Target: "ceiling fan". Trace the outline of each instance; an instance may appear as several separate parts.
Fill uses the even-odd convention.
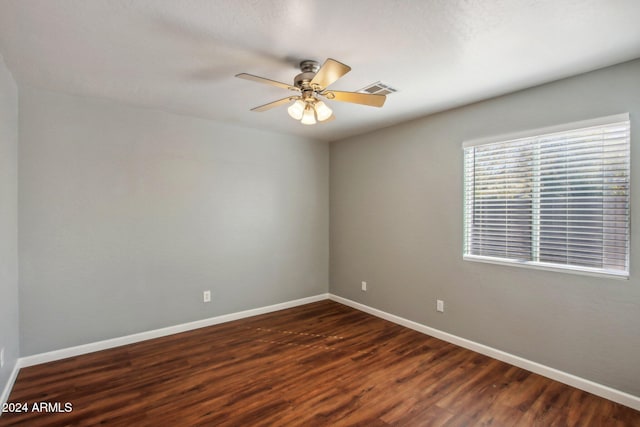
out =
[[[309,125],[334,119],[333,111],[319,98],[321,97],[331,100],[378,107],[382,107],[386,99],[386,95],[339,91],[326,89],[332,84],[351,70],[350,67],[329,57],[320,68],[318,61],[305,60],[300,63],[301,73],[296,76],[292,85],[245,73],[236,74],[236,77],[286,89],[299,93],[252,109],[251,111],[261,112],[292,102],[288,109],[289,115],[296,120],[300,120],[302,124]]]

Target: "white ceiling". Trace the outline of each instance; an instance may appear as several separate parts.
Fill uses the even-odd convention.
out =
[[[18,83],[75,94],[101,97],[136,105],[257,128],[332,140],[372,130],[416,117],[640,57],[640,0],[201,0],[0,0],[0,52]],[[304,126],[289,117],[284,106],[261,113],[249,112],[250,108],[287,96],[288,91],[235,78],[234,74],[245,72],[289,83],[299,71],[295,65],[304,58],[322,61],[329,56],[350,65],[353,70],[331,88],[354,91],[379,80],[399,89],[381,109],[331,101],[337,120],[317,126]]]

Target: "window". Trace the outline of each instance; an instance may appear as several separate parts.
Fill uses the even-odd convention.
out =
[[[469,260],[495,262],[624,277],[628,276],[629,266],[630,129],[628,113],[584,122],[533,131],[500,139],[468,141],[464,143],[464,258]]]

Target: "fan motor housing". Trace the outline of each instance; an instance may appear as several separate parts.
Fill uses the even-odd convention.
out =
[[[301,61],[299,66],[302,72],[308,72],[317,73],[320,67],[319,63],[317,61],[309,60],[303,60],[305,61]]]
[[[304,60],[299,63],[300,70],[303,71],[294,78],[294,85],[301,89],[305,89],[310,88],[309,84],[319,70],[320,66],[318,62],[313,60]]]
[[[298,74],[294,79],[294,85],[300,89],[304,89],[309,86],[309,84],[316,74],[315,72],[305,72]]]

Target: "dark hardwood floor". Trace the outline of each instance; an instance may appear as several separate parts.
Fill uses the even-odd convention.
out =
[[[0,426],[22,425],[27,426],[108,425],[137,426],[442,426],[640,426],[640,412],[490,358],[374,317],[331,301],[321,302],[27,368],[21,370],[9,399],[13,403],[27,402],[30,412],[22,414],[4,413],[0,419]],[[60,402],[62,411],[66,402],[72,403],[72,411],[59,413],[31,412],[33,404],[40,402]]]

